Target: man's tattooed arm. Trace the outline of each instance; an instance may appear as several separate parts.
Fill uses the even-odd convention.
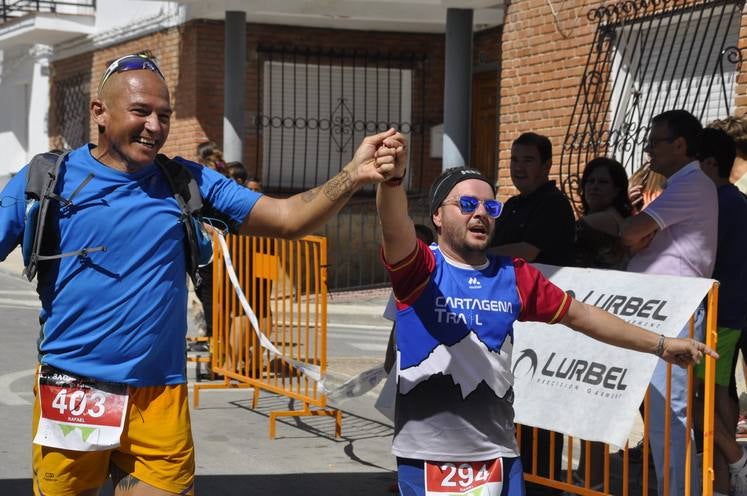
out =
[[[388,178],[397,162],[397,157],[389,150],[404,150],[405,140],[392,129],[385,132],[365,138],[356,151],[351,161],[335,176],[319,187],[285,198],[264,197],[257,201],[241,225],[240,232],[246,234],[287,238],[296,238],[314,232],[338,212],[353,195],[356,190],[366,184],[378,183]]]
[[[354,191],[354,187],[350,175],[347,171],[343,170],[338,174],[328,181],[321,187],[317,187],[300,194],[304,203],[309,203],[315,199],[321,190],[327,199],[332,202],[336,202],[341,199],[350,197]]]
[[[309,203],[314,200],[314,198],[318,195],[320,188],[316,187],[314,188],[306,191],[300,194],[301,199],[305,202],[303,203]]]
[[[343,169],[340,173],[323,185],[323,191],[326,197],[331,201],[335,202],[342,198],[347,198],[351,196],[354,190],[353,183],[349,173]]]

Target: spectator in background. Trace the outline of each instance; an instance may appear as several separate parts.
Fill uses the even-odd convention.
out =
[[[197,148],[199,160],[202,165],[218,172],[244,186],[244,182],[236,179],[235,176],[241,177],[242,170],[245,180],[246,174],[241,163],[235,161],[224,165],[222,153],[212,141],[199,143]],[[213,261],[197,269],[200,276],[200,282],[195,287],[195,294],[202,304],[205,321],[205,336],[209,338],[213,335],[212,309],[213,305],[212,297],[213,293]],[[222,213],[213,209],[209,205],[205,205],[203,214],[205,219],[219,229],[234,233],[236,232],[233,223]],[[193,351],[209,351],[209,345],[198,342],[192,344],[190,348]],[[209,370],[202,378],[211,378],[212,374]]]
[[[521,257],[528,261],[556,265],[571,265],[573,258],[574,226],[575,221],[573,211],[569,201],[549,178],[549,174],[552,162],[552,145],[547,137],[529,132],[521,135],[514,141],[511,148],[510,169],[511,179],[519,194],[510,198],[506,203],[501,217],[497,219],[495,232],[491,245],[493,254]]]
[[[720,283],[718,307],[718,330],[717,351],[720,356],[716,363],[715,426],[715,442],[714,461],[715,475],[714,496],[724,496],[728,494],[747,495],[747,454],[737,442],[735,438],[739,408],[734,373],[741,330],[747,316],[747,231],[747,198],[729,180],[736,153],[735,142],[723,129],[704,129],[700,158],[702,171],[716,184],[718,197],[718,245],[713,276]],[[699,379],[705,379],[705,366],[700,365],[695,368]]]
[[[252,176],[247,179],[245,184],[247,188],[248,188],[253,191],[258,192],[262,192],[263,190],[262,184],[260,180],[257,178]]]
[[[547,137],[529,132],[521,135],[514,141],[511,148],[510,167],[511,179],[519,194],[510,198],[504,206],[502,215],[496,219],[490,253],[522,258],[528,261],[563,266],[573,265],[573,253],[575,222],[573,211],[569,201],[549,178],[552,161],[552,145]],[[549,477],[550,431],[538,429],[538,475]],[[531,467],[533,428],[522,425],[520,450],[524,467]],[[563,441],[561,436],[556,436],[553,458],[556,477],[560,475]],[[527,495],[559,494],[560,491],[529,483],[527,487]]]
[[[747,194],[747,118],[744,116],[739,117],[734,116],[724,119],[715,121],[708,126],[710,127],[723,130],[734,139],[736,146],[736,157],[730,174],[729,181],[737,187],[743,194]]]
[[[747,194],[747,120],[744,116],[738,117],[734,116],[712,122],[709,127],[723,130],[734,139],[736,146],[736,155],[729,179],[743,194]],[[747,331],[747,321],[739,328],[743,330],[740,340],[740,348],[743,359],[743,375],[747,381]],[[742,412],[739,417],[737,428],[737,432],[740,436],[747,436],[747,412]]]
[[[206,141],[199,144],[197,148],[197,152],[198,162],[203,165],[224,175],[227,175],[226,170],[225,163],[222,152],[218,146],[212,141]]]
[[[605,157],[598,157],[588,162],[582,174],[579,191],[581,200],[583,217],[576,222],[575,263],[578,267],[624,270],[628,259],[628,250],[619,237],[623,220],[631,215],[632,206],[628,196],[628,182],[626,170],[617,160]],[[603,468],[604,458],[607,454],[604,443],[591,442],[590,473],[590,485],[598,489],[603,481]],[[582,443],[580,460],[584,460],[588,443]],[[576,481],[583,482],[583,476]],[[583,473],[580,467],[577,474]]]
[[[645,150],[651,159],[651,170],[667,177],[666,185],[661,194],[639,213],[625,220],[622,230],[622,239],[635,253],[627,265],[630,272],[711,278],[715,264],[718,218],[718,200],[715,185],[702,171],[698,160],[703,130],[701,123],[689,112],[682,110],[671,110],[653,117]],[[686,439],[693,434],[687,427],[688,384],[686,371],[673,368],[671,376],[671,389],[667,386],[667,367],[665,362],[659,361],[653,374],[650,390],[650,442],[658,478],[659,495],[663,495],[664,470],[669,472],[669,496],[685,495]],[[692,455],[690,471],[692,475],[691,494],[699,494],[701,485],[696,457]],[[703,340],[704,310],[702,306],[695,313],[695,338]],[[667,390],[670,390],[670,445],[664,446]],[[680,330],[679,337],[689,336],[689,323]],[[664,466],[664,449],[669,449],[669,466]]]
[[[626,172],[622,165],[614,159],[599,156],[589,162],[582,173],[580,189],[583,217],[576,222],[575,260],[577,266],[584,267],[624,270],[627,263],[628,252],[620,237],[621,227],[625,218],[632,214],[632,206],[628,196],[628,181]]]
[[[213,142],[205,142],[198,145],[198,155],[205,161],[203,165],[222,173],[242,186],[246,186],[248,177],[244,165],[237,161],[222,164],[222,154]],[[213,262],[198,268],[201,279],[200,283],[195,288],[195,293],[202,305],[205,319],[205,337],[213,337],[212,314]],[[227,218],[223,214],[205,206],[205,219],[211,222],[218,221],[215,227],[236,233]],[[209,347],[201,343],[196,343],[190,348],[194,351],[208,351]]]
[[[645,207],[661,194],[666,178],[662,175],[651,170],[650,164],[646,163],[629,178],[628,196],[631,202],[633,209],[632,213],[636,214],[643,210]]]
[[[228,177],[232,179],[239,184],[243,186],[247,186],[248,175],[245,168],[241,162],[236,161],[232,161],[225,164],[227,178]]]
[[[233,161],[225,164],[226,176],[252,191],[259,192],[263,191],[262,185],[260,180],[253,176],[249,176],[245,167],[241,162]]]

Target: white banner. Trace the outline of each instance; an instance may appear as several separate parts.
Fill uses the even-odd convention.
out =
[[[626,350],[601,343],[561,325],[551,325],[529,322],[516,322],[515,327],[512,369],[514,376],[516,422],[552,430],[583,439],[603,442],[622,447],[627,440],[658,359],[653,355]],[[557,286],[572,293],[577,300],[602,308],[633,324],[669,337],[677,335],[701,303],[715,281],[709,279],[639,274],[606,270],[556,267],[537,264],[538,268]]]

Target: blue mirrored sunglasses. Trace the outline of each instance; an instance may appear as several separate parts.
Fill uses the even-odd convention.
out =
[[[453,201],[446,201],[442,204],[454,204],[458,206],[462,214],[471,214],[475,212],[481,202],[490,217],[495,218],[499,217],[502,211],[503,205],[501,202],[493,199],[479,200],[473,196],[461,195]]]
[[[99,86],[99,93],[112,74],[134,70],[149,70],[157,74],[160,78],[165,80],[164,76],[157,64],[155,57],[146,52],[131,54],[124,56],[112,62],[108,67],[102,76]]]

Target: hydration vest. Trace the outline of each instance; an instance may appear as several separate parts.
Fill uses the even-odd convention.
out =
[[[41,262],[72,256],[86,257],[89,253],[106,251],[106,246],[86,247],[70,252],[62,253],[52,253],[56,238],[59,234],[50,221],[49,205],[53,200],[63,206],[72,205],[74,198],[95,175],[91,172],[78,187],[71,193],[69,198],[64,198],[55,192],[60,170],[69,152],[61,154],[47,152],[35,156],[29,164],[25,192],[26,205],[25,226],[22,243],[22,249],[24,264],[24,274],[30,282],[44,266]],[[196,268],[209,264],[212,259],[212,237],[203,230],[201,219],[203,203],[197,182],[189,170],[179,163],[159,153],[155,161],[168,183],[181,212],[181,221],[185,229],[185,247],[187,259],[187,270],[195,285],[200,284],[200,276]]]

